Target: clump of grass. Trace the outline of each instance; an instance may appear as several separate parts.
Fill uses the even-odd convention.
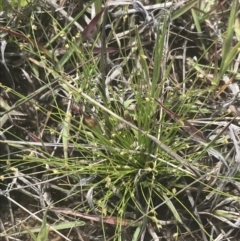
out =
[[[19,216],[23,220],[28,219],[35,212],[48,209],[41,230],[29,226],[18,234],[23,236],[27,231],[33,240],[46,240],[48,223],[57,230],[70,229],[75,224],[74,231],[58,233],[68,241],[72,235],[87,236],[92,229],[92,237],[100,236],[105,240],[148,240],[163,237],[175,240],[194,237],[195,231],[201,240],[213,240],[220,236],[219,231],[226,222],[234,234],[236,226],[228,220],[237,220],[237,214],[225,215],[229,200],[233,200],[238,194],[225,192],[229,186],[237,190],[237,183],[232,181],[238,175],[238,158],[237,138],[233,131],[238,129],[238,122],[225,110],[239,101],[236,95],[227,103],[218,104],[217,99],[230,97],[233,88],[230,84],[220,85],[222,76],[231,74],[238,43],[231,47],[233,32],[232,24],[236,16],[236,8],[231,10],[226,34],[218,35],[212,30],[205,33],[217,37],[211,42],[203,40],[202,35],[212,16],[212,9],[204,13],[204,6],[192,0],[180,7],[174,6],[168,8],[163,4],[145,6],[138,1],[127,4],[120,1],[118,7],[111,2],[90,1],[84,5],[78,4],[79,11],[67,15],[65,10],[50,2],[38,1],[17,10],[29,13],[26,19],[20,20],[11,16],[5,19],[5,26],[0,26],[1,30],[8,34],[6,38],[8,45],[17,47],[17,58],[24,55],[23,62],[17,65],[16,60],[9,57],[12,50],[4,49],[3,51],[10,64],[2,63],[9,80],[2,83],[0,100],[3,111],[0,122],[2,134],[1,177],[3,181],[2,196],[25,211]],[[214,45],[218,44],[220,36],[223,40],[223,58],[220,63],[216,52],[215,66],[211,65],[209,57]],[[22,200],[10,196],[19,194],[31,197],[31,204],[36,207],[31,212],[23,209]],[[17,225],[4,230],[5,237],[16,235]],[[194,20],[195,31],[185,23],[185,18]],[[84,223],[74,223],[78,217],[85,221],[84,229],[77,228]],[[14,30],[6,28],[15,20]],[[212,111],[222,106],[222,113]],[[65,9],[73,7],[63,2]],[[216,228],[213,232],[210,227],[210,222]],[[222,222],[216,224],[210,217]]]

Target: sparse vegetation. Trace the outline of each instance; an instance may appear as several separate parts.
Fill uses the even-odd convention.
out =
[[[140,1],[101,0],[69,1],[34,0],[30,1],[0,1],[1,60],[0,65],[1,82],[0,103],[0,177],[1,181],[0,190],[0,240],[107,240],[147,240],[239,240],[239,165],[240,161],[239,140],[239,30],[238,1],[199,1],[195,0],[181,1],[144,0]]]

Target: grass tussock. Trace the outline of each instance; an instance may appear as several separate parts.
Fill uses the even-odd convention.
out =
[[[239,165],[240,161],[239,146],[239,30],[238,1],[156,1],[66,1],[0,1],[1,60],[0,65],[0,177],[1,181],[0,200],[1,209],[0,218],[1,240],[166,240],[237,240],[239,233]]]

